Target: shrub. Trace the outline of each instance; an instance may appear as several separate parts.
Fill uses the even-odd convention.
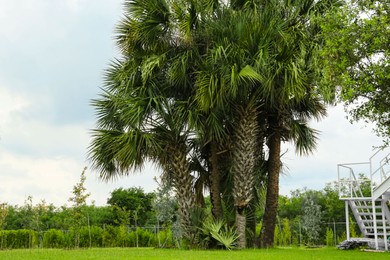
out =
[[[89,226],[82,226],[80,230],[80,247],[102,247],[103,245],[103,229],[97,226],[93,226],[87,227]]]
[[[327,228],[326,231],[326,245],[329,246],[334,246],[334,233],[332,229],[331,228]]]
[[[45,233],[43,237],[43,246],[46,248],[62,248],[66,247],[66,241],[64,233],[62,231],[54,229],[51,229],[46,232]]]
[[[19,248],[30,248],[37,247],[38,245],[38,234],[36,231],[24,229],[19,229],[21,230],[3,230],[0,234],[0,241],[2,241],[2,248],[16,249]]]
[[[121,246],[121,245],[117,243],[118,229],[119,228],[110,225],[106,225],[103,230],[102,239],[102,246],[105,247],[114,247]]]

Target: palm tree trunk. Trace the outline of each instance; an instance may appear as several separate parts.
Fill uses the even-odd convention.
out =
[[[253,193],[255,181],[255,177],[254,172],[256,164],[256,155],[258,132],[259,129],[257,119],[257,110],[253,107],[248,106],[247,108],[239,108],[238,113],[239,119],[235,135],[235,142],[232,160],[233,184],[233,189],[234,205],[236,208],[236,223],[237,233],[239,237],[238,242],[238,248],[246,248],[246,222],[245,209],[253,197]]]
[[[212,214],[215,219],[221,219],[222,217],[222,208],[221,197],[220,178],[220,174],[218,166],[217,144],[214,140],[211,143],[211,147],[210,162],[211,168],[209,180],[210,180],[210,198],[212,206]]]
[[[269,138],[269,148],[268,171],[268,176],[267,189],[265,210],[260,240],[261,247],[266,248],[273,247],[274,243],[274,235],[278,205],[279,187],[279,177],[281,165],[280,159],[281,141],[281,133],[275,130]]]
[[[183,238],[189,241],[193,241],[195,233],[192,224],[192,220],[191,215],[195,207],[195,195],[193,189],[193,178],[190,173],[190,169],[189,164],[186,157],[186,153],[178,149],[173,153],[172,160],[172,166],[174,173],[174,181],[173,181],[179,206],[180,224],[183,234]]]
[[[240,207],[236,207],[236,226],[238,237],[237,244],[238,248],[245,248],[246,246],[246,222],[245,209]]]

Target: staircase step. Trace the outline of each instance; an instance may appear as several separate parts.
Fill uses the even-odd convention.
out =
[[[355,208],[360,209],[372,209],[373,207],[371,206],[354,206]],[[376,209],[380,209],[383,207],[379,205],[378,205],[374,207],[376,208]]]
[[[373,226],[364,226],[361,228],[366,229],[373,229]],[[377,224],[377,229],[379,229],[383,230],[383,226],[378,226]],[[390,233],[390,229],[390,227],[388,226],[386,226],[386,230],[388,230],[389,232],[386,233]]]
[[[359,216],[373,216],[373,213],[371,212],[357,212]],[[376,216],[380,216],[383,214],[380,212],[376,212],[375,216],[376,214]]]
[[[364,226],[369,226],[373,227],[374,226],[374,222],[373,221],[367,222],[366,221],[362,221]],[[383,226],[382,223],[383,225],[382,219],[381,221],[377,221],[376,224],[377,227],[381,227]],[[388,228],[390,228],[390,226],[387,222],[385,226]]]

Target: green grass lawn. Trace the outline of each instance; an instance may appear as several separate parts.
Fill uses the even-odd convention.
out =
[[[193,250],[160,249],[146,248],[95,248],[91,249],[68,250],[60,249],[30,249],[6,250],[0,251],[0,259],[22,259],[24,260],[45,259],[116,259],[183,259],[187,260],[194,259],[198,259],[202,260],[209,259],[219,259],[223,260],[234,259],[278,259],[283,260],[306,259],[351,259],[355,260],[362,259],[390,259],[390,253],[364,252],[356,250],[352,251],[340,250],[333,248],[320,248],[314,249],[292,248],[282,248],[254,250],[228,251]]]

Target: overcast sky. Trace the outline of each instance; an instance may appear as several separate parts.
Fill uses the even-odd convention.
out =
[[[95,120],[94,112],[89,104],[91,99],[96,98],[102,85],[102,75],[110,60],[119,56],[113,41],[115,26],[122,15],[122,0],[0,0],[0,202],[22,205],[27,196],[31,195],[36,203],[43,199],[58,206],[68,203],[68,199],[72,194],[73,185],[79,181],[80,173],[88,163],[86,158],[87,148],[90,142],[90,129],[94,128]],[[317,152],[309,157],[297,157],[287,144],[283,146],[283,151],[289,151],[282,157],[289,170],[287,175],[281,177],[281,193],[287,195],[292,190],[305,187],[316,189],[322,189],[326,183],[337,180],[337,163],[367,161],[372,152],[372,146],[380,145],[381,141],[372,133],[370,128],[364,128],[362,124],[349,125],[342,108],[338,107],[329,110],[328,118],[311,125],[322,132]],[[158,174],[158,170],[151,166],[145,168],[143,172],[107,183],[100,181],[97,175],[88,168],[86,186],[91,195],[89,203],[93,200],[99,205],[104,205],[111,191],[118,187],[142,186],[146,191],[153,191],[156,187],[153,177]]]

